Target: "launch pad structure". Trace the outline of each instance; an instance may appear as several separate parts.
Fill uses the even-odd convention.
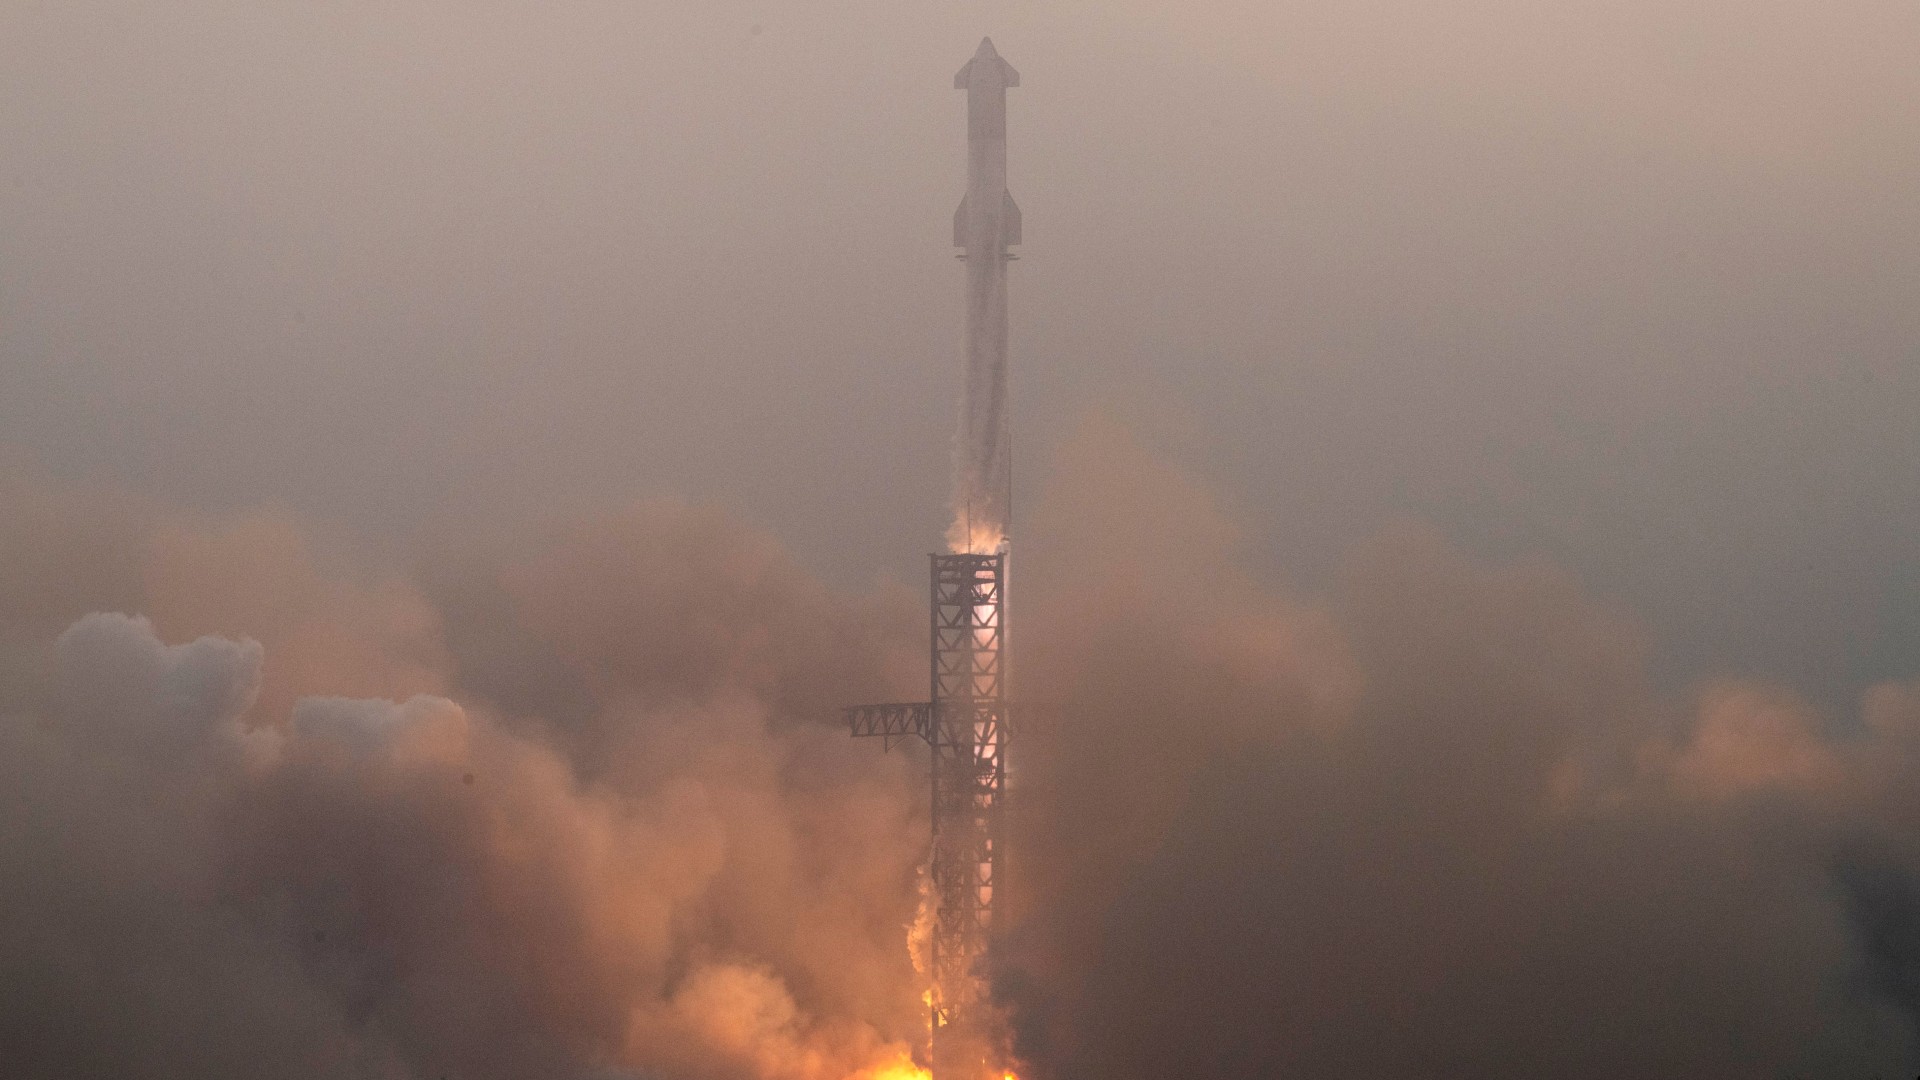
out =
[[[996,927],[1005,845],[1006,748],[1013,733],[1006,694],[1006,579],[1011,480],[1007,395],[1008,344],[1007,279],[1008,247],[1021,239],[1020,212],[1006,189],[1006,89],[1020,85],[1018,73],[984,39],[953,85],[968,92],[968,186],[954,220],[954,240],[966,262],[965,387],[957,451],[952,552],[930,555],[930,690],[928,701],[859,706],[845,710],[853,737],[879,737],[885,746],[915,736],[930,746],[931,846],[928,865],[931,927],[928,951],[930,990],[930,1064],[933,1080],[1002,1080],[1006,1047],[981,968]]]

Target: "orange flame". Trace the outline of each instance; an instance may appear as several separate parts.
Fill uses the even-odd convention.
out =
[[[990,554],[998,550],[1006,538],[1004,527],[997,524],[979,521],[971,521],[958,515],[947,531],[948,548],[954,553]]]
[[[930,1070],[915,1065],[910,1059],[903,1056],[898,1060],[862,1074],[862,1080],[931,1080]]]

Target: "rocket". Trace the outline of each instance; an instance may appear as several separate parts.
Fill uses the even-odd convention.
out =
[[[1007,412],[1008,343],[1007,264],[1013,257],[1006,249],[1021,242],[1021,213],[1007,190],[1006,89],[1019,85],[1019,74],[997,54],[990,39],[983,39],[974,56],[955,76],[955,88],[968,92],[968,179],[966,193],[954,217],[954,242],[966,263],[965,382],[956,467],[955,520],[950,542],[955,551],[991,553],[1005,538],[1011,512],[1011,443]]]

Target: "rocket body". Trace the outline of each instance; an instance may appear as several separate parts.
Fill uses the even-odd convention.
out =
[[[1008,353],[1007,266],[1010,246],[1020,243],[1020,213],[1007,190],[1006,149],[1006,89],[1019,85],[1019,74],[997,54],[990,40],[984,38],[977,52],[955,77],[955,86],[968,94],[968,185],[954,220],[954,244],[962,249],[966,267],[965,382],[957,448],[954,521],[948,541],[955,552],[992,553],[1004,541],[1011,516],[1011,444],[1007,405]]]

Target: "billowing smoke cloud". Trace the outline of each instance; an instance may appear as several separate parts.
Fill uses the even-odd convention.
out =
[[[1,571],[0,704],[0,1059],[21,1075],[372,1077],[649,1077],[703,1080],[841,1080],[899,1066],[926,1022],[907,944],[926,829],[921,759],[845,739],[838,704],[912,696],[924,674],[918,589],[843,595],[808,577],[773,540],[714,512],[656,503],[586,521],[534,541],[445,544],[411,576],[362,567],[298,524],[268,514],[208,522],[103,495],[8,479],[3,534],[24,556]],[[1015,696],[1051,707],[1018,734],[1011,927],[991,972],[1033,1077],[1873,1075],[1915,1065],[1920,988],[1920,686],[1880,685],[1838,721],[1760,682],[1711,680],[1677,701],[1648,685],[1644,634],[1549,565],[1477,566],[1415,527],[1354,554],[1343,585],[1323,603],[1286,598],[1252,565],[1229,513],[1114,424],[1093,422],[1065,447],[1024,537],[1014,594]]]
[[[1234,569],[1238,537],[1207,499],[1114,430],[1099,431],[1071,452],[1038,531],[1067,542],[1025,562],[1031,637],[1047,644],[1042,693],[1074,703],[1055,739],[1034,735],[1025,782],[1045,811],[1025,818],[1029,918],[999,964],[1028,1051],[1048,1077],[1313,1076],[1532,1077],[1868,1075],[1914,1063],[1916,939],[1914,814],[1906,808],[1920,732],[1910,688],[1876,688],[1859,725],[1828,732],[1813,709],[1772,687],[1719,681],[1685,702],[1662,701],[1643,678],[1643,635],[1547,565],[1473,566],[1420,529],[1389,536],[1354,556],[1343,589],[1322,613],[1285,602]]]
[[[844,600],[812,583],[764,539],[716,516],[663,505],[587,530],[468,592],[528,590],[571,607],[575,618],[558,627],[534,598],[495,629],[482,678],[530,700],[557,669],[577,684],[557,718],[513,717],[421,689],[463,693],[463,678],[425,593],[396,579],[359,584],[323,574],[297,529],[268,517],[213,524],[134,516],[110,562],[127,564],[123,599],[156,615],[87,614],[25,660],[0,725],[8,809],[0,839],[6,918],[0,925],[0,1055],[12,1075],[493,1077],[619,1075],[831,1080],[902,1066],[923,1023],[905,933],[915,914],[924,822],[907,761],[874,758],[817,715],[821,677],[876,691],[897,647],[902,597]],[[48,622],[93,601],[94,552],[42,561]],[[230,634],[165,645],[165,627],[231,627]]]

